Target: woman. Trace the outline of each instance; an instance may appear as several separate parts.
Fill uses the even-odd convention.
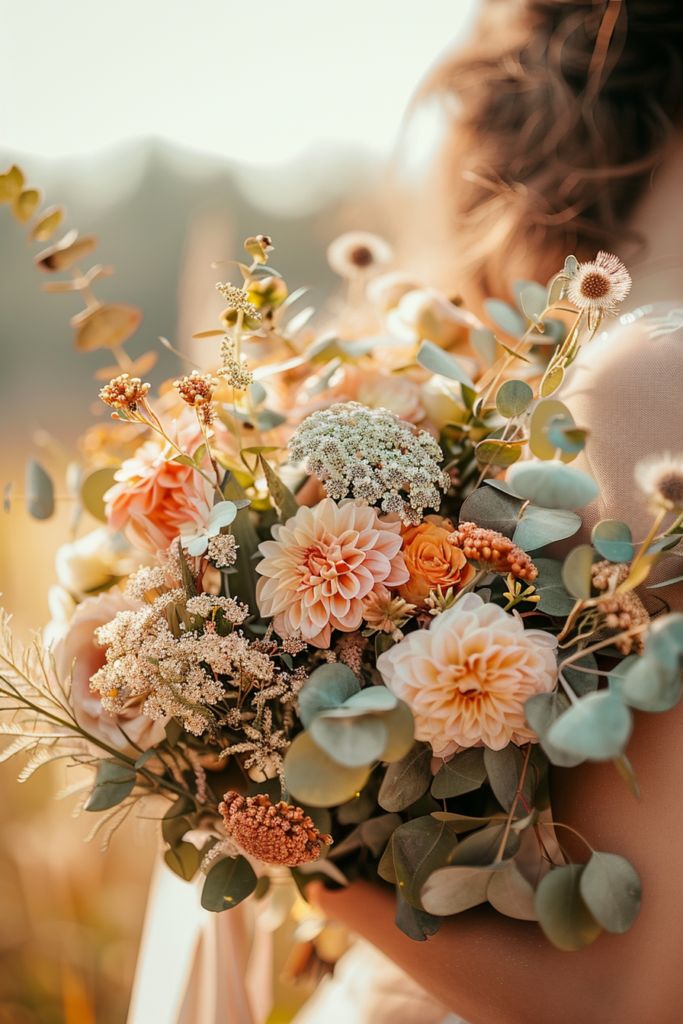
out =
[[[422,203],[418,215],[432,255],[451,253],[450,284],[472,303],[482,291],[498,295],[515,278],[547,279],[569,252],[588,257],[601,247],[620,253],[634,274],[632,312],[585,351],[562,395],[578,422],[592,424],[585,462],[601,484],[602,499],[586,519],[610,516],[628,520],[636,536],[642,536],[645,513],[636,494],[632,468],[646,453],[666,449],[683,452],[683,419],[679,398],[683,367],[683,252],[683,4],[678,0],[617,0],[590,2],[490,0],[470,52],[438,70],[422,95],[459,99],[442,160],[433,165],[430,197],[448,195],[451,206],[443,238]],[[683,818],[672,808],[676,782],[683,772],[683,708],[668,715],[640,717],[629,752],[644,794],[638,803],[610,765],[587,765],[570,773],[554,772],[554,804],[560,819],[573,824],[599,848],[618,849],[636,865],[644,884],[644,904],[640,918],[628,935],[606,938],[571,956],[551,948],[535,925],[506,919],[481,908],[449,920],[435,938],[419,945],[406,938],[393,924],[393,893],[364,883],[340,892],[316,891],[318,904],[381,950],[423,988],[422,1009],[384,1015],[381,998],[367,1015],[368,997],[356,1004],[354,1021],[440,1021],[439,1003],[474,1024],[635,1024],[642,1021],[673,1024],[683,1016],[683,980],[678,959],[683,936]],[[414,1001],[419,990],[383,960],[375,978],[375,991],[410,993]],[[328,1019],[325,992],[299,1019],[307,1024]],[[665,592],[674,610],[683,608],[680,586]],[[342,976],[354,977],[348,961]]]
[[[423,276],[462,295],[475,310],[482,294],[502,295],[515,278],[548,279],[569,252],[588,259],[601,247],[619,253],[634,274],[633,310],[643,303],[662,303],[655,310],[612,327],[603,340],[587,348],[563,395],[578,422],[592,424],[587,466],[601,483],[602,505],[589,514],[627,519],[637,537],[643,533],[632,468],[641,455],[663,449],[683,452],[683,425],[676,394],[683,376],[683,331],[676,328],[675,308],[683,305],[683,207],[679,186],[683,164],[683,8],[680,0],[488,0],[468,52],[437,69],[417,98],[413,114],[436,103],[449,121],[444,142],[413,202],[404,245]],[[638,804],[610,766],[584,766],[567,779],[556,771],[554,801],[562,820],[572,822],[601,848],[618,849],[635,864],[644,882],[645,898],[641,917],[627,936],[605,937],[588,949],[571,955],[552,949],[535,925],[507,919],[481,908],[447,922],[436,937],[418,945],[394,926],[394,898],[391,891],[360,882],[341,892],[315,891],[321,908],[373,944],[356,946],[299,1016],[296,1024],[438,1024],[463,1018],[473,1024],[635,1024],[643,1021],[672,1024],[681,1018],[683,982],[678,962],[683,932],[683,819],[672,806],[672,780],[683,774],[683,711],[639,719],[630,751],[645,798]],[[234,1010],[234,999],[209,999],[214,1009],[178,1016],[183,1023],[233,1021]],[[234,930],[236,918],[221,914],[214,927]],[[195,972],[195,985],[207,998],[208,975]],[[683,598],[668,590],[670,604],[682,608]],[[248,1009],[234,1020],[252,1021]]]

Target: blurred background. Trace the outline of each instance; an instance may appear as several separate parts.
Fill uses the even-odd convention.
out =
[[[401,5],[392,0],[350,0],[334,5],[308,0],[240,4],[233,0],[197,0],[193,3],[124,0],[108,5],[75,0],[59,5],[44,0],[0,1],[0,172],[17,162],[48,203],[67,206],[66,226],[99,236],[96,261],[116,266],[116,275],[98,284],[98,296],[141,306],[145,318],[129,350],[136,355],[156,346],[160,334],[181,348],[194,330],[214,325],[203,312],[215,306],[213,262],[238,257],[244,236],[264,232],[277,245],[274,261],[292,287],[310,285],[313,305],[323,307],[335,284],[325,260],[325,247],[340,231],[359,227],[391,235],[392,227],[378,199],[388,164],[399,164],[407,176],[429,158],[431,130],[427,121],[416,134],[402,132],[402,118],[411,95],[430,65],[467,35],[478,0],[429,0],[419,5]],[[54,802],[54,792],[65,784],[64,772],[45,770],[21,786],[15,783],[15,762],[0,771],[0,1024],[121,1024],[125,1019],[155,847],[153,829],[140,822],[124,826],[106,854],[82,841],[91,823],[71,816],[69,802]],[[77,296],[44,294],[23,228],[0,206],[0,391],[1,483],[21,478],[26,457],[59,458],[73,450],[80,432],[106,411],[96,400],[95,371],[109,361],[107,352],[77,353],[67,321],[81,307]],[[19,500],[0,519],[0,590],[21,634],[45,624],[55,549],[67,538],[68,507],[44,525],[28,519]],[[174,358],[164,349],[151,378],[157,382],[175,371]],[[286,992],[276,1018],[287,1020]]]

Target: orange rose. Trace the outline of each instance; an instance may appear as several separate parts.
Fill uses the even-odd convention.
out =
[[[453,588],[458,591],[471,580],[475,572],[474,567],[470,565],[459,547],[449,539],[454,529],[448,520],[438,516],[428,516],[420,525],[406,528],[403,533],[403,554],[406,567],[411,575],[409,581],[399,587],[399,594],[405,601],[419,606],[423,605],[429,593],[439,587],[443,589]]]

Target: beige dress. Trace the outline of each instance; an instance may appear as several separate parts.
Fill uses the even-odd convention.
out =
[[[641,458],[664,452],[683,453],[683,414],[680,401],[683,384],[683,304],[659,303],[627,313],[582,352],[559,396],[570,408],[578,425],[591,427],[586,453],[576,460],[596,478],[602,490],[599,499],[583,511],[585,535],[599,518],[621,518],[629,524],[636,540],[643,536],[652,517],[634,483],[634,467]],[[161,868],[152,890],[128,1024],[264,1024],[271,1008],[272,976],[269,937],[260,934],[244,905],[221,915],[208,915],[199,909],[198,891]],[[333,978],[325,980],[296,1018],[295,1024],[458,1024],[458,1020],[380,953],[359,940],[338,963]]]

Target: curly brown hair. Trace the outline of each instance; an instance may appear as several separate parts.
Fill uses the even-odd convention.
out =
[[[542,280],[570,250],[584,258],[602,247],[613,248],[628,239],[627,219],[679,128],[683,117],[683,0],[488,0],[468,48],[435,68],[417,94],[416,105],[428,98],[445,97],[453,105],[455,122],[433,171],[431,192],[447,199],[440,214],[449,236],[458,247],[458,274],[484,290],[499,290],[509,279],[508,267],[526,266]]]

